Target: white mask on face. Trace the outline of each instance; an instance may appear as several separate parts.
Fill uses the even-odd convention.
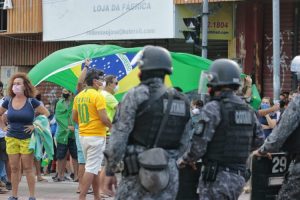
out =
[[[22,87],[22,85],[13,85],[12,90],[15,95],[22,94],[24,93],[24,91]]]
[[[192,113],[193,115],[200,114],[200,110],[198,108],[194,108],[193,110],[192,108]]]
[[[98,83],[99,88],[97,89],[101,90],[105,90],[104,89],[106,85],[106,82],[104,81],[99,81],[99,85]]]
[[[114,92],[117,92],[119,89],[119,85],[118,85],[114,88]]]

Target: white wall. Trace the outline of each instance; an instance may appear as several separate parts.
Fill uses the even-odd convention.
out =
[[[86,40],[114,40],[137,39],[149,39],[174,38],[175,32],[174,18],[174,7],[173,0],[133,0],[129,1],[121,0],[43,0],[43,41]]]

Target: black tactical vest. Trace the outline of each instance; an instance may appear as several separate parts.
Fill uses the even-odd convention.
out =
[[[151,147],[154,143],[157,134],[162,120],[164,115],[164,109],[166,109],[168,100],[168,96],[167,91],[165,94],[153,103],[151,105],[150,109],[147,110],[141,115],[135,119],[135,124],[134,128],[129,137],[129,144],[136,144],[141,145],[147,147]],[[157,146],[162,148],[169,149],[175,149],[179,148],[181,138],[184,131],[185,126],[190,117],[189,108],[189,104],[185,97],[181,94],[174,90],[174,96],[172,101],[172,105],[168,119],[164,129],[158,141]],[[137,110],[142,110],[142,107]]]
[[[227,99],[221,99],[220,102],[221,117],[221,121],[219,125],[216,129],[214,136],[212,140],[208,145],[207,152],[204,158],[205,161],[210,161],[217,162],[221,165],[240,164],[245,164],[251,149],[252,142],[254,135],[254,130],[255,124],[254,113],[252,109],[248,107],[248,105],[241,103],[234,103]]]
[[[291,154],[300,154],[300,123],[298,126],[288,138],[283,145],[282,150],[287,152]]]

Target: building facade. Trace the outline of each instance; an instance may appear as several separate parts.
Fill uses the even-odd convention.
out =
[[[222,57],[226,57],[237,60],[241,65],[244,72],[252,76],[263,96],[273,96],[272,77],[272,0],[210,0],[210,13],[209,20],[210,32],[208,44],[208,58],[213,59]],[[13,8],[5,10],[3,8],[4,0],[0,0],[0,68],[1,80],[6,84],[10,76],[17,71],[27,72],[37,63],[50,54],[60,49],[88,43],[103,44],[113,44],[125,47],[143,46],[147,44],[164,46],[170,50],[201,55],[201,50],[193,45],[185,43],[183,38],[154,39],[110,40],[98,40],[86,41],[82,40],[70,41],[43,41],[43,9],[42,0],[11,0]],[[299,53],[299,3],[295,0],[281,1],[280,9],[281,29],[281,87],[282,91],[288,91],[296,87],[293,81],[290,71],[290,63],[292,58]],[[183,20],[180,11],[187,12],[197,12],[201,13],[202,0],[174,0],[176,19],[178,23]],[[45,102],[51,102],[53,98],[53,89],[58,88],[49,83],[44,83],[38,87],[45,96]],[[229,23],[223,20],[228,19]]]

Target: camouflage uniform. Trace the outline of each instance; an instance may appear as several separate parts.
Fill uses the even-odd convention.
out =
[[[292,133],[299,134],[299,132],[293,132],[299,126],[300,106],[300,96],[298,96],[291,102],[290,102],[287,108],[284,112],[278,125],[274,128],[272,132],[266,139],[263,145],[258,151],[263,154],[269,152],[278,152],[288,138]],[[289,177],[285,180],[281,189],[278,196],[278,199],[287,199],[291,200],[295,199],[295,200],[300,198],[300,162],[296,163],[297,164],[292,163],[289,170]]]
[[[133,152],[140,153],[144,151],[145,147],[137,145],[127,145],[129,136],[134,127],[137,110],[140,104],[149,99],[150,90],[154,91],[163,86],[162,79],[156,78],[151,78],[146,81],[142,84],[129,91],[124,98],[116,115],[116,120],[113,125],[109,146],[105,153],[107,159],[106,170],[109,173],[116,171],[118,163],[123,159],[125,152],[129,153]],[[178,170],[176,164],[176,159],[180,156],[180,152],[184,152],[189,139],[188,131],[185,131],[181,139],[180,150],[167,150],[169,157],[169,161],[168,165],[170,174],[170,181],[166,189],[164,189],[161,193],[154,195],[145,190],[140,183],[138,175],[127,176],[123,176],[118,188],[115,199],[125,200],[138,200],[143,199],[152,200],[167,200],[176,198],[178,187]],[[187,126],[186,130],[188,130]]]
[[[192,141],[191,148],[183,155],[183,160],[187,162],[194,162],[198,160],[204,156],[207,150],[207,147],[210,141],[212,141],[216,130],[221,121],[220,104],[218,101],[214,100],[209,102],[202,108],[198,116],[198,123],[194,123],[194,131],[195,131]],[[245,181],[244,177],[240,175],[233,173],[225,171],[219,170],[217,174],[216,180],[213,182],[204,182],[200,176],[199,183],[199,199],[204,200],[209,200],[213,199],[220,200],[227,199],[233,200],[238,198],[242,191]],[[255,132],[257,138],[263,138],[263,135],[261,127],[255,115],[254,118],[256,119]],[[233,101],[241,102],[242,100],[231,92],[224,92],[220,95],[229,95]],[[245,166],[236,166],[243,171],[245,170]],[[201,133],[201,135],[195,134],[196,132]]]

